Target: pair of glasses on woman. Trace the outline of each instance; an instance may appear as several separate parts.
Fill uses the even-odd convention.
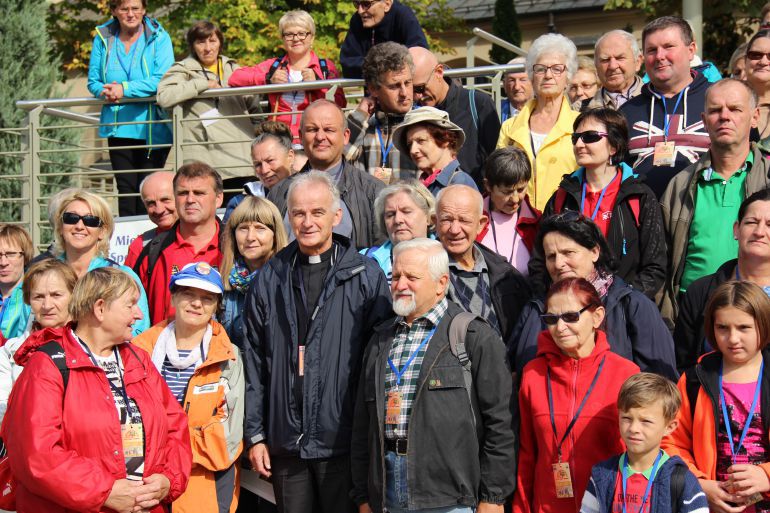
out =
[[[563,64],[556,64],[548,66],[541,64],[536,64],[532,66],[533,72],[536,75],[545,75],[549,69],[554,77],[562,75],[566,70],[567,66]]]
[[[768,60],[770,60],[770,52],[752,51],[748,51],[746,55],[747,59],[751,61],[760,61],[763,57],[767,57]]]
[[[290,41],[294,40],[301,41],[305,41],[310,34],[310,32],[299,32],[295,33],[283,33],[282,36],[284,40]]]
[[[572,144],[575,145],[580,140],[587,144],[595,143],[599,141],[603,138],[608,136],[609,133],[592,130],[587,131],[573,133],[571,136]]]
[[[103,223],[102,219],[97,216],[89,214],[81,216],[81,215],[71,212],[64,212],[62,216],[62,222],[67,225],[75,225],[82,220],[84,226],[91,228],[96,228],[100,227]]]
[[[582,313],[588,309],[592,305],[587,305],[578,311],[564,312],[560,314],[547,313],[539,315],[543,323],[550,326],[558,324],[559,318],[566,323],[573,324],[578,322]]]

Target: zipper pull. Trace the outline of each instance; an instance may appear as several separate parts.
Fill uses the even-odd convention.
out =
[[[304,433],[301,433],[296,442],[296,445],[299,446],[302,438],[304,435]]]
[[[188,414],[191,403],[188,401],[185,406],[185,414]]]
[[[626,240],[624,237],[623,241],[622,252],[624,256],[627,255],[626,246]]]

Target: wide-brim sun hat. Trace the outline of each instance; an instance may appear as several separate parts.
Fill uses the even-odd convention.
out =
[[[394,129],[393,138],[393,144],[402,154],[409,155],[409,150],[406,142],[408,129],[416,124],[427,123],[458,133],[458,141],[457,152],[461,148],[465,141],[465,133],[459,126],[450,121],[448,113],[442,110],[429,106],[424,106],[410,111],[406,114],[402,123]]]
[[[211,292],[217,294],[223,294],[223,283],[220,273],[207,262],[198,262],[185,265],[182,270],[171,277],[169,287],[188,287],[195,288]]]

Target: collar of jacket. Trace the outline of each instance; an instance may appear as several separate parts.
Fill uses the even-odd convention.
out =
[[[695,91],[706,88],[710,84],[704,75],[690,68],[690,75],[692,79],[691,83],[686,86],[682,91],[688,90]],[[640,94],[644,95],[648,97],[653,97],[659,100],[662,96],[662,94],[654,90],[653,83],[649,82],[642,86]],[[682,93],[680,92],[675,94]]]
[[[231,344],[222,325],[218,322],[212,319],[209,323],[212,328],[212,337],[209,346],[209,350],[206,355],[206,359],[199,368],[203,368],[215,365],[228,360],[235,360],[235,355]],[[139,343],[143,347],[148,347],[147,352],[151,354],[157,342],[159,334],[168,326],[170,320],[166,319],[136,337],[132,343]]]
[[[96,27],[97,32],[105,41],[118,36],[120,26],[117,19],[113,17],[103,24]],[[143,19],[143,29],[147,44],[160,32],[161,28],[159,22],[155,19],[145,15]]]
[[[464,89],[453,80],[445,77],[443,80],[448,85],[448,89],[445,97],[442,102],[437,103],[435,107],[440,110],[447,111],[447,105],[457,105],[457,100],[461,93]]]
[[[349,188],[352,184],[350,175],[357,169],[354,165],[346,159],[343,154],[341,161],[342,171],[341,169],[339,180],[336,185],[342,200],[344,201]],[[303,167],[297,174],[309,172],[312,168],[308,159]]]
[[[537,357],[544,357],[548,360],[549,366],[561,366],[574,359],[563,353],[554,340],[548,329],[539,332],[537,343]],[[595,332],[595,346],[590,355],[579,359],[580,362],[584,362],[588,365],[598,364],[602,357],[611,352],[609,343],[604,331],[597,329]]]
[[[512,122],[510,133],[510,137],[517,142],[525,141],[527,144],[521,144],[530,159],[533,160],[531,144],[529,144],[530,136],[529,120],[537,105],[537,99],[533,98],[526,103]],[[562,98],[562,103],[558,118],[554,126],[548,133],[546,138],[543,142],[541,149],[552,140],[560,138],[566,134],[571,134],[573,131],[573,118],[565,114],[574,112],[571,108],[567,95],[563,93]]]
[[[369,125],[373,131],[374,131],[378,125],[382,131],[383,127],[386,131],[390,131],[394,130],[396,126],[400,125],[403,121],[405,114],[393,114],[378,110],[372,116],[369,121]]]
[[[358,257],[363,257],[356,250],[348,238],[338,234],[334,233],[332,235],[333,243],[341,247],[338,254],[338,258],[333,268],[334,272],[334,276],[338,283],[349,279],[358,274],[366,269],[366,264]],[[294,240],[276,255],[268,261],[268,265],[274,268],[275,272],[284,279],[283,283],[289,283],[289,275],[291,274],[292,264],[299,250],[297,241]],[[288,286],[283,288],[288,291]]]
[[[691,209],[694,209],[694,199],[698,181],[704,170],[711,167],[711,159],[710,150],[703,153],[699,160],[691,166],[679,173],[689,173],[686,199],[689,203]],[[767,169],[765,179],[770,181],[770,166],[768,166],[768,157],[756,143],[750,143],[750,150],[753,154],[753,164],[747,170],[747,175],[744,187],[745,189],[755,170]]]
[[[605,87],[601,87],[594,97],[589,103],[590,108],[596,101],[604,105],[615,105],[615,102],[609,91]],[[635,76],[632,85],[627,90],[620,93],[630,99],[640,94],[641,91],[644,84],[639,76]]]
[[[635,195],[640,195],[644,193],[643,188],[643,183],[637,174],[634,173],[632,168],[623,162],[619,166],[621,173],[621,183],[616,198],[616,204],[622,201],[625,197]],[[570,195],[578,201],[582,194],[582,186],[585,174],[585,168],[581,167],[572,173],[563,177],[560,186]]]

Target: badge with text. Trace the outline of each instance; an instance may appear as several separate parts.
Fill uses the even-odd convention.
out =
[[[653,166],[672,166],[675,164],[676,156],[676,144],[672,141],[665,142],[659,142],[655,144],[654,151],[654,157]]]
[[[552,465],[553,469],[555,488],[557,498],[573,498],[574,494],[571,477],[570,468],[568,463],[555,463]]]
[[[393,168],[387,167],[376,167],[374,170],[374,176],[382,181],[386,184],[390,184],[393,174]]]
[[[121,425],[121,430],[124,458],[143,457],[144,455],[144,448],[143,425],[140,423],[131,423]]]
[[[387,400],[385,424],[392,425],[397,425],[399,421],[399,417],[401,412],[402,398],[401,393],[397,391],[392,391],[387,394]]]
[[[304,376],[304,367],[305,351],[305,347],[304,345],[300,345],[298,349],[298,375],[300,376]]]

